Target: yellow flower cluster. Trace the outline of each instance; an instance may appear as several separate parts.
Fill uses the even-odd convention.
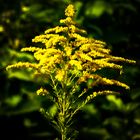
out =
[[[72,67],[73,65],[77,67],[78,70],[82,70],[82,66],[80,61],[74,60],[70,60],[69,63]]]
[[[48,91],[45,89],[41,87],[41,88],[36,91],[37,95],[41,95],[44,96],[48,94]]]
[[[56,74],[55,78],[59,81],[60,81],[64,80],[64,76],[65,72],[64,70],[58,70],[56,73]]]
[[[73,5],[71,4],[69,5],[68,6],[65,11],[65,15],[69,17],[73,17],[75,13],[75,10]]]
[[[47,29],[44,34],[35,37],[32,41],[35,42],[40,42],[44,44],[44,48],[38,47],[32,47],[24,48],[20,51],[29,51],[34,53],[34,57],[38,62],[37,64],[33,64],[28,62],[20,62],[14,65],[7,66],[7,69],[14,68],[18,68],[22,67],[31,68],[35,69],[38,73],[43,74],[50,75],[50,78],[54,77],[56,82],[57,81],[64,85],[67,85],[67,82],[74,78],[77,80],[75,84],[82,84],[80,83],[85,82],[90,78],[95,79],[93,85],[100,84],[114,85],[121,86],[127,89],[129,88],[127,85],[118,81],[110,79],[94,74],[97,71],[107,67],[114,69],[122,70],[123,66],[115,63],[120,61],[130,63],[135,63],[135,61],[127,59],[120,57],[113,56],[110,54],[111,50],[106,48],[106,43],[102,41],[91,38],[85,37],[86,31],[77,27],[77,26],[73,18],[74,18],[75,11],[74,6],[70,4],[65,11],[66,18],[59,21],[64,24],[61,26],[57,26],[53,28]],[[39,94],[45,91],[41,88],[37,93]],[[100,91],[99,94],[103,92]]]

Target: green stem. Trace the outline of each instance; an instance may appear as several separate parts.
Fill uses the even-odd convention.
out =
[[[61,123],[60,121],[61,127],[61,138],[62,140],[66,140],[67,131],[67,127],[65,122],[66,120],[66,102],[65,95],[64,95],[62,103],[61,114],[60,118],[61,117],[60,119]]]
[[[61,138],[62,140],[66,140],[67,138],[67,132],[68,134],[67,130],[66,121],[67,108],[66,104],[67,100],[66,95],[67,93],[66,88],[67,74],[66,69],[65,71],[65,77],[62,83],[62,90],[63,88],[62,92],[63,90],[62,99],[62,103],[60,113],[61,111],[61,117],[60,115],[61,118],[60,119],[61,123],[60,121],[61,127]]]
[[[66,140],[66,131],[64,130],[62,131],[61,132],[61,138],[62,140]]]

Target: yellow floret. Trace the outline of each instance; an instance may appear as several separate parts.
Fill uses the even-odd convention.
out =
[[[41,95],[44,96],[49,93],[48,92],[46,89],[45,89],[41,87],[41,88],[36,91],[37,95]]]
[[[64,74],[65,74],[64,70],[58,70],[55,77],[57,80],[61,82],[64,78]]]

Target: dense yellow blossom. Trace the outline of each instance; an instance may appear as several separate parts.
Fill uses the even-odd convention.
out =
[[[70,4],[65,11],[66,18],[60,20],[60,24],[62,23],[63,25],[52,28],[46,30],[44,34],[38,35],[31,41],[36,43],[41,42],[45,47],[35,47],[29,46],[31,47],[22,48],[21,51],[29,51],[34,53],[34,57],[37,61],[37,64],[26,62],[20,62],[16,64],[7,66],[7,70],[13,68],[22,68],[22,67],[34,69],[36,73],[44,75],[44,77],[49,75],[53,83],[57,81],[64,85],[66,91],[67,85],[71,86],[71,91],[76,91],[75,87],[83,82],[87,82],[89,78],[93,79],[93,83],[90,85],[95,86],[99,84],[108,85],[113,85],[120,86],[124,88],[129,89],[130,88],[126,84],[119,81],[113,79],[109,79],[96,74],[95,75],[96,71],[102,70],[104,68],[110,68],[119,70],[121,74],[123,70],[122,65],[117,62],[135,63],[135,61],[111,55],[111,50],[107,48],[107,44],[105,42],[91,38],[86,37],[87,34],[85,30],[79,28],[74,20],[75,11],[74,6]],[[37,94],[41,93],[43,89],[40,89]],[[100,90],[97,94],[103,93]],[[86,90],[88,93],[88,86]],[[105,91],[108,93],[110,91]],[[73,80],[74,82],[75,84],[73,84]]]
[[[70,59],[69,64],[73,66],[73,65],[77,67],[78,70],[82,70],[82,66],[80,61],[75,60],[71,60]]]
[[[88,92],[92,87],[99,85],[108,85],[112,86],[113,85],[122,87],[129,90],[129,86],[119,81],[112,79],[107,78],[100,75],[100,71],[105,68],[117,69],[121,74],[123,70],[123,66],[118,62],[135,63],[135,61],[111,55],[111,50],[107,48],[107,44],[102,41],[87,37],[86,31],[78,27],[74,20],[75,11],[74,7],[71,3],[65,10],[66,19],[60,19],[61,26],[57,26],[53,28],[48,29],[42,34],[35,37],[32,42],[38,43],[39,42],[45,46],[34,47],[30,46],[31,47],[22,48],[21,51],[28,51],[33,53],[36,63],[23,62],[19,62],[15,64],[7,66],[7,70],[14,68],[32,68],[36,75],[42,76],[46,81],[46,78],[52,89],[49,91],[43,88],[37,89],[37,95],[46,95],[50,97],[54,102],[57,106],[59,110],[58,113],[58,122],[55,123],[60,131],[64,133],[64,128],[69,128],[64,125],[69,124],[69,122],[64,122],[67,120],[71,120],[72,116],[82,107],[98,95],[107,94],[114,94],[118,93],[113,91],[107,90],[101,90],[99,89],[91,94],[86,96],[86,97],[82,103],[79,102],[79,105],[75,104],[79,98]],[[90,78],[93,82],[89,85],[85,85],[84,90],[80,93],[79,93],[82,83],[87,83]],[[48,112],[44,114],[49,114]]]
[[[58,70],[56,73],[56,74],[55,78],[59,81],[60,81],[64,80],[64,76],[65,72],[64,70]]]

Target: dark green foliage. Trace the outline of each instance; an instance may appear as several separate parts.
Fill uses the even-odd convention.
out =
[[[108,1],[102,0],[101,1],[95,0],[71,0],[77,9],[76,19],[78,23],[88,31],[88,35],[107,42],[112,50],[112,54],[114,55],[136,60],[137,62],[135,65],[125,66],[125,73],[121,77],[112,71],[108,77],[118,77],[115,79],[120,79],[126,83],[131,87],[130,91],[125,91],[121,89],[118,89],[121,94],[116,96],[112,95],[106,96],[100,96],[95,99],[76,115],[78,119],[73,125],[79,132],[77,139],[81,139],[98,140],[136,140],[140,139],[140,82],[139,78],[140,76],[139,66],[140,68],[139,45],[140,35],[138,31],[140,23],[139,15],[140,9],[139,10],[140,1],[136,0],[112,0]],[[8,0],[7,1],[1,0],[0,9],[0,40],[1,44],[0,49],[0,87],[1,85],[0,94],[0,123],[1,135],[0,137],[9,135],[13,138],[38,139],[49,139],[51,140],[56,138],[58,134],[47,120],[41,116],[38,110],[47,102],[48,109],[53,112],[54,106],[48,99],[36,96],[35,92],[41,85],[40,81],[36,81],[33,76],[31,71],[13,71],[5,72],[5,67],[9,64],[19,61],[35,61],[31,55],[19,52],[21,48],[31,44],[31,39],[35,36],[43,32],[44,30],[54,26],[64,16],[63,12],[70,0],[53,0],[49,1],[39,0],[41,1],[33,0],[25,0],[21,1],[17,0],[12,1]],[[106,70],[101,74],[106,75]]]

